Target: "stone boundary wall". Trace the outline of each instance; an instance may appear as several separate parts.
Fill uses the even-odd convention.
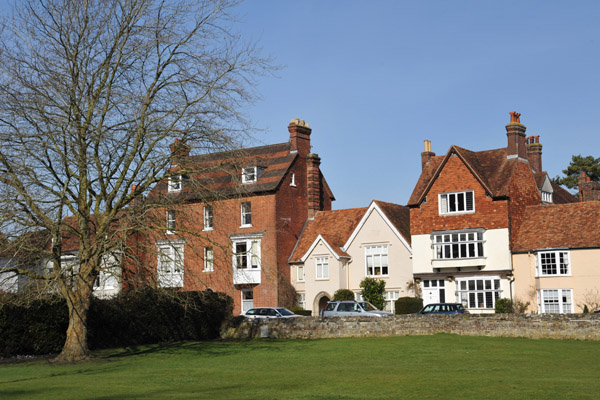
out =
[[[337,317],[331,318],[309,317],[301,317],[289,319],[244,319],[237,327],[231,326],[222,329],[222,338],[227,339],[279,338],[296,339],[319,339],[324,338],[423,335],[431,335],[439,333],[448,333],[461,335],[478,336],[512,337],[589,340],[600,340],[600,314],[544,315],[502,314],[476,315],[416,315],[412,314],[379,318],[373,317]]]

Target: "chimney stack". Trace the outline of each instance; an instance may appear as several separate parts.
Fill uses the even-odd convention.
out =
[[[600,201],[600,182],[591,181],[591,177],[587,176],[586,172],[582,171],[579,180],[579,201]]]
[[[429,140],[424,140],[424,152],[421,153],[422,169],[424,168],[431,158],[435,156],[435,153],[431,151],[431,141]]]
[[[311,129],[308,123],[301,119],[297,118],[291,120],[288,126],[288,130],[290,134],[290,152],[297,152],[303,155],[310,153],[310,139]]]
[[[179,161],[181,158],[188,157],[191,149],[191,147],[179,139],[175,139],[173,143],[170,145],[171,153],[172,164],[179,164]]]
[[[507,153],[507,158],[520,158],[527,161],[526,141],[525,130],[526,132],[526,127],[520,123],[520,115],[522,114],[513,111],[509,113],[511,116],[511,121],[506,127],[508,140]]]
[[[527,155],[531,168],[536,172],[542,172],[542,146],[539,141],[539,136],[531,136],[527,138],[526,145]]]
[[[321,160],[317,154],[310,153],[306,156],[307,162],[307,190],[308,212],[308,218],[313,218],[317,212],[321,209],[321,187],[320,170],[319,168]]]

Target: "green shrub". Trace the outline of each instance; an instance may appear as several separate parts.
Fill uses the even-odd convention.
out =
[[[411,314],[419,312],[423,307],[423,299],[414,297],[399,297],[395,302],[395,314]]]
[[[144,289],[135,291],[123,292],[114,298],[104,300],[92,298],[88,318],[88,342],[90,349],[131,346],[163,342],[187,340],[204,340],[218,338],[222,323],[232,317],[233,300],[225,294],[209,292],[181,292],[151,289]],[[0,356],[55,353],[60,351],[65,342],[68,323],[68,310],[64,300],[57,297],[50,297],[36,300],[24,305],[19,302],[17,296],[3,296],[0,302]]]
[[[502,298],[497,300],[496,301],[495,308],[495,312],[498,313],[513,313],[513,304],[511,299],[506,298]]]
[[[335,301],[354,300],[355,296],[354,292],[348,289],[339,289],[334,293],[333,300]]]
[[[584,303],[583,314],[589,314],[589,309],[587,305],[585,304]]]
[[[385,281],[377,279],[371,278],[366,278],[361,281],[360,286],[362,289],[361,293],[364,299],[372,304],[379,309],[383,309],[385,302]]]
[[[309,316],[313,315],[312,314],[312,311],[303,309],[302,307],[298,306],[293,306],[295,307],[291,307],[289,310],[298,315]]]

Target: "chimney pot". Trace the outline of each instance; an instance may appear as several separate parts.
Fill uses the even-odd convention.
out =
[[[431,158],[435,156],[435,152],[431,152],[431,141],[429,140],[424,140],[424,152],[421,153],[422,169],[424,168]]]
[[[526,139],[525,130],[526,132],[526,127],[520,123],[520,114],[514,111],[509,113],[511,117],[510,123],[506,125],[507,136],[508,140],[507,151],[507,158],[516,158],[516,157],[527,160]]]

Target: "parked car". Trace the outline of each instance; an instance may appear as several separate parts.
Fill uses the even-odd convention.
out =
[[[301,316],[296,314],[285,308],[281,307],[258,307],[249,309],[244,315],[245,317],[254,319],[273,318],[293,318]]]
[[[458,314],[469,313],[462,304],[458,303],[435,303],[433,304],[429,304],[424,307],[418,314]]]
[[[358,302],[356,301],[330,301],[322,312],[323,317],[353,316],[362,316],[379,317],[392,315],[391,313],[384,311],[378,309],[370,303],[365,301]]]

